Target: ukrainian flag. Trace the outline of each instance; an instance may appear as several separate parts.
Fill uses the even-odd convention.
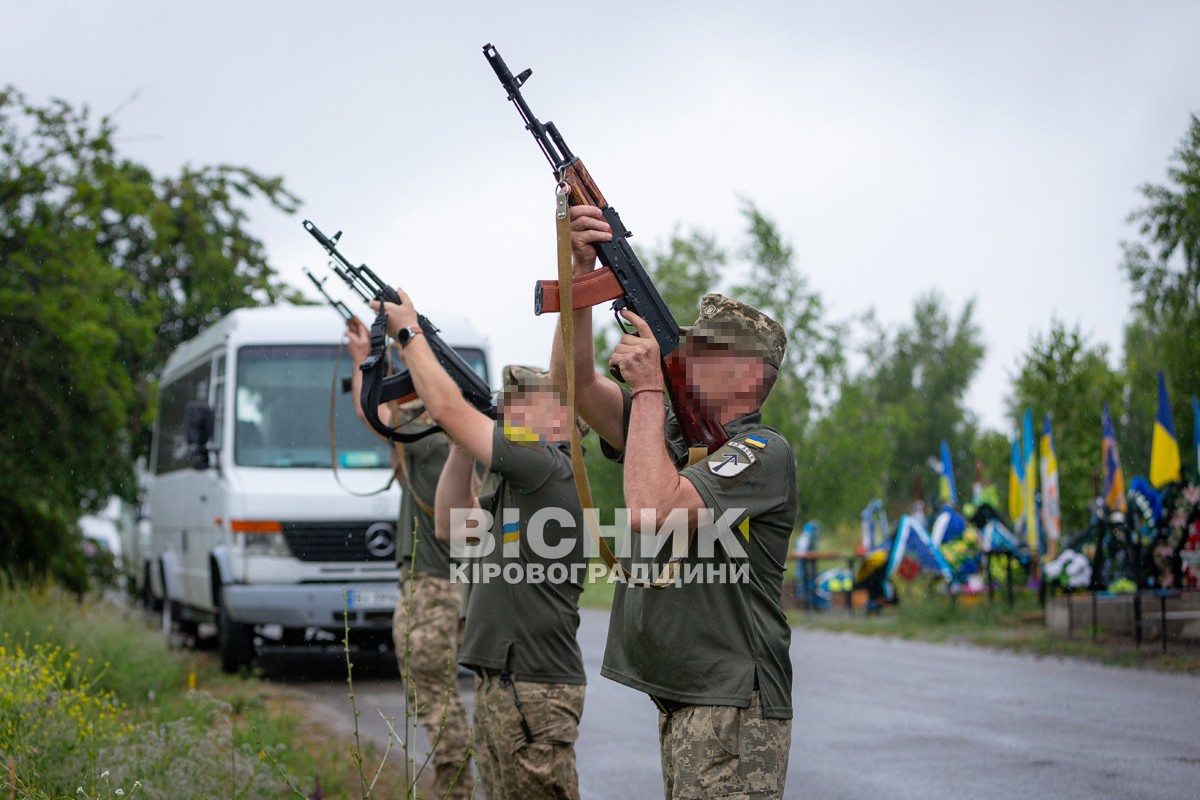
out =
[[[1192,397],[1192,404],[1194,428],[1194,465],[1196,470],[1198,483],[1200,480],[1200,401],[1196,397]]]
[[[1039,529],[1037,515],[1036,490],[1037,484],[1037,456],[1035,446],[1033,415],[1031,408],[1027,408],[1023,420],[1023,446],[1025,458],[1024,479],[1023,484],[1025,524],[1025,535],[1031,552],[1040,554]]]
[[[1049,543],[1058,542],[1061,530],[1061,511],[1057,462],[1050,418],[1048,414],[1044,416],[1044,428],[1040,443],[1040,459],[1042,490],[1042,528]]]
[[[939,499],[944,504],[957,505],[958,500],[949,447],[947,440],[942,440],[940,445],[941,463],[939,469]]]
[[[1015,528],[1022,516],[1023,504],[1023,495],[1024,469],[1019,434],[1014,427],[1012,438],[1012,445],[1010,463],[1008,503],[1010,520]]]
[[[1180,455],[1167,394],[1163,372],[1158,370],[1158,410],[1153,430],[1150,472],[1150,481],[1155,488],[1160,488],[1167,484],[1182,481]]]
[[[1125,513],[1127,509],[1127,502],[1125,494],[1125,482],[1108,405],[1104,402],[1102,414],[1103,438],[1102,452],[1103,486],[1102,494],[1104,505],[1109,511]]]

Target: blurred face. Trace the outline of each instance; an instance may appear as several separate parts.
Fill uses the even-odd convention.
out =
[[[535,434],[543,443],[568,441],[570,437],[570,425],[571,421],[569,411],[553,391],[547,390],[532,390],[527,392],[506,396],[502,409],[502,420],[510,426],[525,429]]]
[[[694,340],[686,345],[687,378],[689,391],[694,399],[709,413],[718,413],[731,409],[748,413],[759,406],[759,399],[762,395],[766,366],[759,355]]]

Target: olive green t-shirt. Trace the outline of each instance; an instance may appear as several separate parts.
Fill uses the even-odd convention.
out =
[[[749,707],[757,678],[766,718],[788,719],[792,717],[791,692],[790,629],[780,603],[788,543],[797,515],[795,464],[790,445],[780,433],[761,424],[759,413],[748,415],[725,425],[730,441],[705,459],[687,468],[687,448],[674,415],[668,410],[665,430],[669,454],[718,519],[731,510],[742,509],[729,519],[732,534],[723,539],[699,529],[680,568],[684,574],[690,570],[693,580],[661,590],[617,584],[601,675],[652,695],[680,703]],[[655,558],[641,557],[636,563],[664,563],[667,552]],[[605,454],[618,461],[623,456],[604,443]],[[627,431],[631,401],[625,392],[625,425]],[[733,579],[738,566],[749,575]],[[636,559],[621,559],[630,568]]]
[[[403,450],[407,479],[403,484],[397,538],[397,564],[403,569],[410,566],[413,570],[449,579],[451,566],[450,544],[436,539],[433,516],[420,506],[433,508],[438,481],[449,452],[448,441],[443,433],[435,433],[403,446]]]
[[[579,622],[578,601],[587,564],[580,507],[573,481],[568,445],[525,445],[507,440],[498,427],[493,439],[492,472],[500,477],[495,493],[480,498],[481,507],[493,515],[492,532],[496,542],[492,552],[473,561],[470,567],[482,571],[490,566],[503,574],[472,577],[459,662],[466,667],[511,672],[515,680],[548,683],[585,684],[586,679],[576,635]],[[535,514],[544,509],[560,509],[570,524],[542,515],[535,521]]]

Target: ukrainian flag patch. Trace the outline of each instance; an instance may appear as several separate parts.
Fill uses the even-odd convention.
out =
[[[766,449],[768,442],[766,438],[758,436],[747,436],[744,440],[746,443],[751,445],[760,449]]]
[[[503,525],[503,542],[507,543],[519,541],[520,535],[519,522],[508,523]]]

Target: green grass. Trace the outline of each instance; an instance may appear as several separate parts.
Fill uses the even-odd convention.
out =
[[[9,736],[18,786],[12,788],[7,768],[0,770],[0,797],[18,796],[33,798],[72,796],[82,786],[84,797],[113,796],[119,787],[130,797],[134,780],[142,782],[135,796],[294,797],[270,761],[275,761],[306,796],[319,779],[326,798],[360,796],[357,773],[351,758],[351,741],[306,722],[301,697],[251,675],[229,676],[221,672],[212,653],[169,650],[157,630],[138,609],[123,610],[94,597],[82,599],[52,587],[14,587],[0,584],[0,649],[5,670],[34,662],[32,675],[46,665],[59,685],[78,688],[98,700],[112,696],[118,704],[119,726],[106,726],[101,735],[84,731],[76,724],[80,709],[89,708],[87,696],[67,706],[60,691],[0,692],[0,729],[10,720],[19,726],[33,726],[58,755],[52,763],[45,760],[51,749],[25,746],[20,735]],[[386,767],[375,796],[403,796],[404,788]],[[379,760],[368,746],[362,756],[372,772]],[[0,730],[0,751],[4,751],[5,731]],[[44,653],[62,653],[47,661]]]
[[[1094,642],[1087,631],[1079,631],[1071,640],[1046,629],[1036,593],[1023,590],[1015,593],[1013,607],[1008,606],[1002,593],[997,593],[992,604],[984,597],[972,604],[964,602],[952,603],[945,595],[930,591],[919,583],[902,585],[901,602],[878,614],[864,615],[861,611],[849,616],[841,609],[817,613],[790,611],[787,616],[793,626],[868,635],[880,635],[932,642],[963,642],[1046,656],[1074,657],[1113,665],[1142,667],[1175,672],[1200,672],[1200,647],[1191,642],[1171,642],[1168,654],[1162,654],[1158,641],[1147,641],[1138,649],[1129,638],[1103,634]]]
[[[0,587],[0,636],[6,634],[14,642],[42,643],[79,654],[81,662],[95,667],[93,684],[97,690],[114,692],[125,705],[138,709],[157,708],[163,701],[186,690],[189,665],[165,649],[160,636],[111,605],[90,600],[78,601],[73,595],[48,585],[24,588]]]

